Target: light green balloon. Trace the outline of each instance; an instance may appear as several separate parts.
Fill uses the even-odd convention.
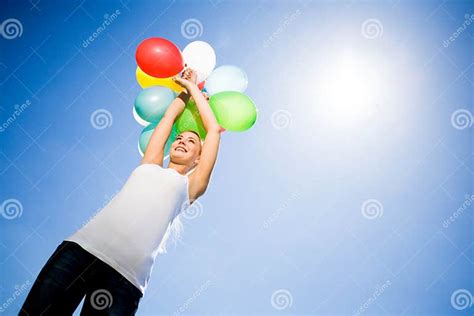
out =
[[[177,129],[179,133],[191,130],[197,132],[202,140],[204,140],[207,133],[205,129],[200,115],[197,106],[193,100],[189,100],[186,105],[183,111],[176,120]]]
[[[140,149],[144,154],[147,147],[153,132],[158,124],[160,122],[156,122],[150,124],[143,129],[140,136],[139,141],[139,147]],[[164,156],[168,155],[171,145],[179,134],[177,130],[176,124],[174,124],[171,131],[170,135],[165,145]]]
[[[174,91],[167,87],[161,86],[152,86],[141,91],[135,100],[134,104],[136,112],[138,116],[148,122],[159,122],[165,113],[167,109],[174,99],[175,99],[176,95]]]
[[[250,129],[256,121],[257,113],[256,107],[252,100],[246,95],[240,92],[234,91],[224,91],[212,95],[209,101],[210,106],[220,126],[230,131],[244,131]]]

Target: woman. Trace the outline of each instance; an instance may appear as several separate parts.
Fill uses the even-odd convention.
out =
[[[178,231],[179,223],[178,214],[206,191],[217,156],[220,140],[221,129],[210,108],[207,99],[196,85],[196,73],[191,69],[186,69],[181,77],[176,76],[172,79],[186,89],[171,103],[162,119],[155,129],[139,166],[135,168],[118,194],[95,216],[85,225],[62,242],[56,249],[40,272],[21,309],[20,315],[72,315],[83,297],[86,296],[81,315],[134,315],[147,287],[157,253],[165,251],[164,244],[171,231]],[[191,96],[195,101],[207,133],[205,142],[201,142],[198,134],[192,131],[186,131],[178,135],[170,148],[170,161],[167,168],[163,168],[164,148],[175,120],[182,111]]]

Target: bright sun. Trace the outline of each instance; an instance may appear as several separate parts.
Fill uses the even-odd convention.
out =
[[[325,121],[329,122],[335,125],[351,126],[355,123],[364,121],[372,115],[381,94],[381,79],[376,67],[359,56],[355,56],[350,54],[344,54],[326,65],[325,69],[318,76],[320,81],[317,87],[317,92],[318,106],[321,106],[322,112]]]

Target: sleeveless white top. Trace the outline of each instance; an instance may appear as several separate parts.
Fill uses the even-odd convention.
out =
[[[157,164],[146,163],[140,165],[134,169],[122,188],[111,201],[86,224],[65,240],[76,242],[89,252],[115,269],[140,290],[144,295],[161,242],[169,226],[177,215],[189,205],[189,181],[188,176],[179,174],[176,170],[169,168],[164,168]]]

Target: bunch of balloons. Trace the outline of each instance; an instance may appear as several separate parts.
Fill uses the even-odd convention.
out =
[[[252,127],[256,121],[257,113],[256,106],[250,98],[243,93],[247,88],[248,80],[246,73],[238,67],[233,65],[224,65],[216,68],[216,55],[214,49],[205,41],[194,41],[188,44],[182,52],[174,43],[164,38],[154,37],[146,39],[137,47],[136,54],[137,67],[136,72],[136,78],[139,84],[143,89],[136,98],[133,109],[133,114],[137,122],[144,126],[138,144],[139,152],[143,156],[153,131],[161,120],[170,104],[184,88],[173,81],[172,77],[181,73],[184,69],[185,64],[196,71],[198,87],[210,95],[209,104],[218,122],[223,129],[230,131],[245,131]],[[170,147],[176,136],[183,131],[192,130],[198,133],[204,141],[206,132],[196,105],[191,98],[180,116],[176,119],[165,147],[165,157],[169,154]]]

